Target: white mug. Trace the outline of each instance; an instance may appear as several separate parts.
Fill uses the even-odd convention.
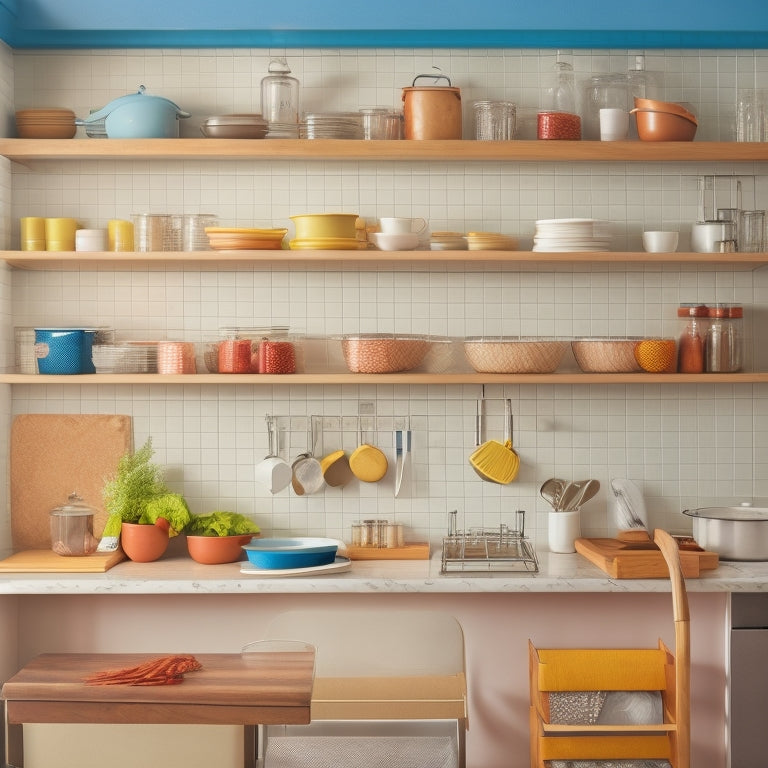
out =
[[[427,223],[425,219],[421,218],[395,217],[383,217],[379,219],[381,232],[389,234],[404,234],[413,233],[417,234],[422,232],[426,229]]]
[[[614,108],[601,108],[599,112],[600,128],[600,137],[602,141],[612,141],[623,140],[627,138],[629,129],[629,114],[626,110]]]
[[[578,509],[571,511],[553,511],[548,513],[548,539],[550,551],[556,553],[575,553],[575,540],[580,537],[580,513]]]

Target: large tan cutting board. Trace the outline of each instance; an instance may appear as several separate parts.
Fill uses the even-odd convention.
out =
[[[97,573],[104,572],[123,560],[125,556],[122,549],[118,549],[107,553],[95,553],[86,556],[72,557],[61,556],[49,549],[41,550],[29,550],[18,552],[0,561],[0,572],[31,573]]]
[[[74,491],[90,506],[97,510],[94,520],[94,533],[99,538],[107,518],[103,508],[103,488],[106,480],[114,475],[120,458],[128,451],[133,449],[131,416],[125,415],[79,414],[23,414],[15,417],[11,429],[10,458],[10,482],[12,542],[14,551],[46,549],[50,547],[49,511],[65,502]]]
[[[669,572],[660,550],[651,542],[640,544],[605,538],[578,538],[575,543],[576,551],[615,579],[669,578]],[[680,549],[681,570],[686,578],[699,577],[702,570],[714,569],[718,567],[719,559],[718,554],[701,549],[692,551]]]

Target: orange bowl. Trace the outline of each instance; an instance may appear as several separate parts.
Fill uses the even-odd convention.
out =
[[[631,111],[635,114],[639,139],[645,141],[692,141],[696,133],[697,125],[695,118],[691,119],[679,114],[668,112],[635,109]]]
[[[242,545],[250,543],[256,534],[245,534],[230,536],[187,536],[187,545],[190,556],[198,563],[207,564],[220,564],[236,562],[244,557]]]
[[[636,109],[648,110],[658,112],[666,112],[680,115],[696,122],[696,116],[679,103],[636,97],[634,99],[634,105]]]

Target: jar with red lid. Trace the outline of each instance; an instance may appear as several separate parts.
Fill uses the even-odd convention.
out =
[[[705,342],[708,312],[708,306],[696,304],[681,304],[678,308],[677,313],[679,318],[684,319],[684,326],[680,335],[678,346],[678,373],[703,373],[705,369]]]

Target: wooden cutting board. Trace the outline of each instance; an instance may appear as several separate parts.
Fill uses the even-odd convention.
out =
[[[634,543],[605,538],[578,538],[575,543],[576,551],[613,578],[622,579],[666,578],[670,575],[660,550],[652,542],[642,543]],[[719,559],[718,554],[701,549],[697,550],[680,549],[680,556],[683,575],[687,578],[699,577],[702,570],[710,570],[718,567]]]
[[[41,550],[29,550],[18,552],[0,561],[0,572],[9,573],[101,573],[106,571],[114,565],[126,558],[120,548],[108,553],[95,553],[87,556],[77,557],[67,557],[61,556],[49,549]]]
[[[11,429],[10,458],[10,482],[12,543],[14,551],[41,550],[50,548],[50,511],[66,502],[69,495],[74,492],[97,511],[94,517],[94,534],[100,538],[107,516],[103,509],[103,488],[106,480],[115,473],[119,459],[133,447],[131,417],[125,415],[80,414],[24,414],[14,417]]]

